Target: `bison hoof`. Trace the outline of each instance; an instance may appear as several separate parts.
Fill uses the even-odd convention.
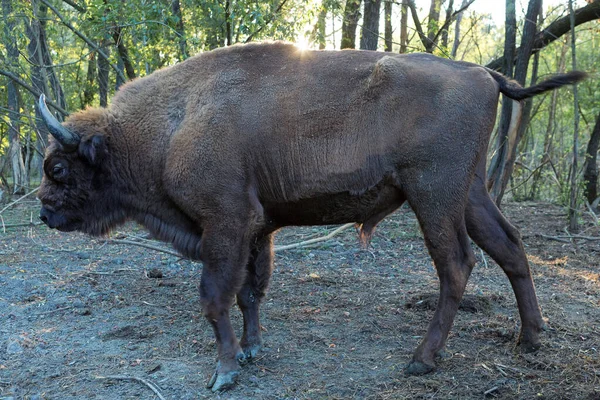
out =
[[[541,343],[539,342],[528,342],[522,341],[517,345],[520,352],[525,354],[529,353],[533,353],[537,351],[541,348]]]
[[[239,375],[239,371],[237,369],[226,371],[221,366],[220,362],[218,362],[217,367],[214,373],[208,383],[206,387],[214,392],[214,393],[226,391],[234,386]]]
[[[245,357],[245,361],[248,362],[253,359],[257,356],[262,347],[261,344],[254,344],[250,345],[242,346]]]
[[[408,375],[424,375],[430,373],[435,370],[435,366],[434,365],[430,365],[425,363],[413,360],[409,363],[405,369],[405,374]]]

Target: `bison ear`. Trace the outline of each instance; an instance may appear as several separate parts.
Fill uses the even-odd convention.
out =
[[[82,139],[79,146],[79,154],[91,164],[95,166],[99,165],[102,160],[107,153],[107,149],[105,137],[101,135],[97,134],[88,136]]]

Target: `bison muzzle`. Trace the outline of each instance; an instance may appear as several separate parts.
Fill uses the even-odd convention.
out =
[[[147,227],[155,237],[172,244],[181,254],[204,263],[199,290],[203,313],[213,328],[218,347],[218,368],[207,386],[216,392],[233,385],[241,363],[256,356],[262,344],[259,312],[273,269],[273,233],[283,226],[354,223],[361,224],[361,238],[367,241],[378,223],[406,201],[415,212],[440,280],[439,303],[425,336],[405,371],[413,375],[433,371],[435,355],[443,348],[475,261],[469,237],[502,267],[514,290],[522,322],[519,345],[527,351],[538,349],[543,322],[520,235],[493,204],[486,190],[486,152],[495,120],[500,92],[514,100],[518,111],[522,99],[583,79],[584,73],[574,72],[557,76],[526,89],[498,73],[470,63],[450,61],[427,54],[396,55],[364,51],[301,51],[288,43],[238,45],[205,53],[122,86],[107,109],[89,109],[73,115],[62,125],[48,111],[42,95],[39,106],[52,136],[44,162],[44,176],[38,196],[42,203],[41,219],[51,227],[65,231],[77,230],[101,236],[130,218]],[[230,322],[229,310],[236,299],[245,323],[239,342]]]

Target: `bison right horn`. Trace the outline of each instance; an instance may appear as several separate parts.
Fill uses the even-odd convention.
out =
[[[48,130],[56,139],[60,143],[67,148],[73,148],[77,147],[80,141],[80,137],[67,129],[56,119],[47,107],[44,94],[41,93],[38,104],[41,115]]]

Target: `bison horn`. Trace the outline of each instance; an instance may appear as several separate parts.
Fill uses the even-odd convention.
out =
[[[74,148],[80,143],[80,137],[67,129],[56,119],[47,107],[44,94],[41,95],[38,103],[41,115],[48,130],[62,145],[68,148]]]

